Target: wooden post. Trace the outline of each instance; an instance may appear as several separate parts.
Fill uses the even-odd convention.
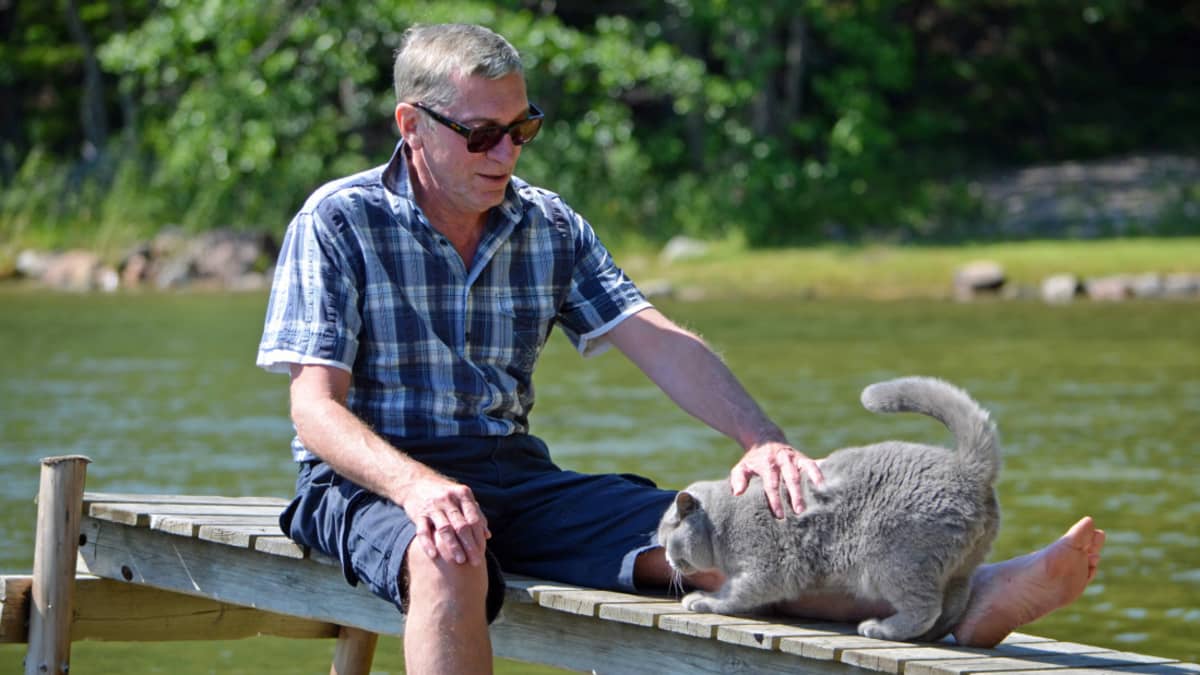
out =
[[[367,675],[370,671],[379,634],[353,627],[341,626],[337,640],[333,662],[331,666],[330,675]]]
[[[43,458],[39,486],[30,615],[29,643],[25,663],[25,675],[64,674],[69,671],[70,649],[70,628],[72,617],[72,598],[79,541],[82,504],[87,465],[91,460],[82,455]]]

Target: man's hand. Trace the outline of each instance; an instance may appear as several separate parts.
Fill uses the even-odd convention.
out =
[[[483,563],[486,540],[491,537],[486,520],[469,487],[436,475],[417,480],[409,484],[403,501],[399,504],[416,526],[416,539],[430,559],[441,557],[461,564],[469,561],[475,567]]]
[[[757,475],[761,477],[768,502],[772,512],[778,520],[785,517],[779,489],[781,475],[790,496],[792,509],[796,513],[801,513],[805,507],[802,488],[802,476],[807,476],[816,488],[824,484],[823,475],[815,461],[783,442],[771,441],[752,446],[730,472],[730,482],[734,494],[739,495],[745,492],[752,476]]]

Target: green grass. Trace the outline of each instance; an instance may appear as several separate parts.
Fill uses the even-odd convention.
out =
[[[973,260],[992,260],[1004,266],[1009,284],[1035,286],[1052,274],[1069,273],[1085,278],[1124,273],[1200,273],[1200,237],[1087,240],[1056,240],[950,246],[827,246],[749,251],[735,241],[719,244],[703,257],[665,265],[656,255],[643,252],[614,253],[620,265],[643,286],[659,280],[669,282],[679,295],[707,297],[812,297],[889,299],[911,297],[949,297],[955,269]]]

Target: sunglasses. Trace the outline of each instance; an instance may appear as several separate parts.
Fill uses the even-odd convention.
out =
[[[514,145],[522,145],[532,140],[539,133],[545,114],[535,105],[531,103],[529,107],[529,117],[507,125],[486,125],[472,128],[444,116],[422,103],[414,102],[413,106],[429,114],[433,119],[464,137],[467,141],[467,150],[472,153],[485,153],[501,142],[506,135],[510,136]]]

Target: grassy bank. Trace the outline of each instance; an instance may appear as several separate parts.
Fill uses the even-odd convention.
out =
[[[1084,279],[1117,274],[1200,272],[1200,236],[1194,237],[1089,240],[1058,240],[934,246],[828,245],[800,248],[750,249],[737,240],[712,243],[704,255],[671,263],[663,261],[656,250],[647,246],[614,247],[614,258],[646,290],[667,285],[681,298],[788,297],[893,299],[949,297],[955,269],[973,260],[992,260],[1004,266],[1010,286],[1036,287],[1046,276],[1068,272]],[[107,263],[116,265],[128,245],[119,237],[120,246],[107,239],[92,241],[92,247]],[[0,244],[0,279],[11,278],[17,247]]]
[[[648,286],[657,281],[668,282],[678,295],[705,297],[857,297],[879,299],[914,297],[949,297],[954,271],[967,262],[986,259],[1002,264],[1007,274],[1009,284],[1035,286],[1051,274],[1070,273],[1085,278],[1126,273],[1200,273],[1200,237],[1185,238],[1040,241],[951,246],[828,246],[767,250],[748,250],[736,243],[715,244],[704,256],[667,264],[651,253],[631,251],[614,253],[618,261],[641,285]]]

